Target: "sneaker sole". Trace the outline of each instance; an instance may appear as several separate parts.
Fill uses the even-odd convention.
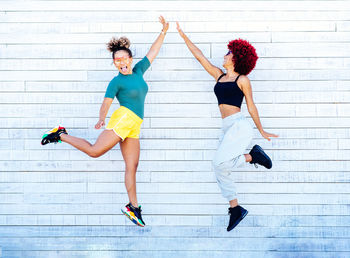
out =
[[[49,134],[45,134],[45,136],[44,134],[41,141],[41,145],[46,145],[50,143],[54,143],[55,144],[60,143],[63,141],[59,140],[56,142],[48,142],[44,141],[45,139],[48,135]]]
[[[245,217],[248,213],[248,211],[246,211],[236,223],[237,224],[234,224],[232,228],[229,230],[228,231],[228,232],[234,229]]]
[[[128,217],[129,219],[130,220],[135,224],[141,227],[145,227],[146,226],[140,223],[126,212],[124,212],[121,208],[122,213]]]

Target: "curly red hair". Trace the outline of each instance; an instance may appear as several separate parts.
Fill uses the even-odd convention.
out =
[[[232,52],[233,56],[234,68],[235,72],[240,73],[238,74],[248,75],[254,68],[256,64],[256,62],[258,58],[256,51],[256,50],[248,41],[240,39],[236,39],[229,42],[228,46],[227,44],[228,49]]]

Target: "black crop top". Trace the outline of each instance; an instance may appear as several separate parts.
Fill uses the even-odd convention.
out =
[[[214,92],[218,100],[218,105],[222,104],[226,104],[235,106],[240,108],[241,107],[244,95],[237,83],[237,81],[240,75],[239,74],[234,82],[230,81],[226,82],[219,82],[219,80],[226,74],[222,74],[218,79],[217,82],[214,87]]]

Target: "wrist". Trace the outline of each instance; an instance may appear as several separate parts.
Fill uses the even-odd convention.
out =
[[[161,29],[161,34],[165,36],[166,35],[166,31],[162,30]]]

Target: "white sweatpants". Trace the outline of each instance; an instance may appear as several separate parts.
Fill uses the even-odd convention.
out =
[[[232,171],[246,163],[244,154],[252,139],[253,135],[253,128],[246,118],[240,112],[224,118],[222,126],[223,133],[220,138],[219,145],[213,160],[213,165],[216,176],[217,182],[221,190],[223,197],[230,201],[237,198],[237,195],[233,178]]]

